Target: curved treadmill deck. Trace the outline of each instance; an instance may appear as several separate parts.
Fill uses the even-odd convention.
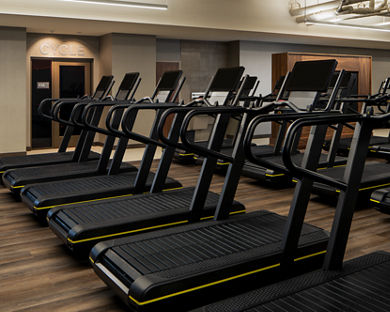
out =
[[[321,311],[325,312],[342,311],[390,311],[390,253],[377,252],[345,262],[343,271],[327,271],[319,270],[288,280],[265,287],[222,301],[194,310],[193,312],[230,312],[249,311],[253,312],[268,311]]]
[[[223,221],[210,221],[196,224],[192,224],[126,238],[99,243],[92,249],[90,258],[94,269],[101,278],[118,293],[123,300],[135,310],[164,311],[164,305],[170,305],[165,309],[171,311],[176,306],[180,312],[187,309],[192,305],[230,295],[231,291],[237,291],[251,285],[256,278],[275,280],[279,279],[281,255],[281,238],[287,218],[267,211],[259,211],[248,214],[239,215]],[[294,263],[294,273],[320,266],[326,249],[328,236],[323,230],[304,223]]]
[[[2,177],[4,185],[12,191],[15,192],[19,192],[21,188],[29,184],[55,181],[97,175],[103,173],[98,173],[97,170],[99,160],[93,160],[91,161],[66,163],[62,164],[23,168],[6,170]],[[122,163],[121,168],[121,172],[135,171],[137,168],[130,164],[126,163]]]
[[[359,190],[359,203],[362,207],[364,206],[368,206],[371,193],[376,190],[390,185],[390,164],[382,162],[371,161],[373,162],[366,162]],[[336,198],[339,192],[336,188],[318,182],[314,182],[312,189],[313,193],[330,198]],[[345,167],[337,167],[335,168],[329,168],[323,170],[320,172],[335,179],[341,180],[344,174]]]
[[[292,177],[280,172],[262,167],[246,160],[242,170],[242,175],[255,179],[264,181],[273,182],[291,182]],[[327,167],[327,154],[321,154],[319,162],[319,167]],[[338,156],[336,156],[334,166],[343,166],[346,162],[346,158]],[[282,155],[278,156],[272,156],[271,158],[272,162],[281,165],[283,165]],[[300,153],[293,156],[293,161],[298,164],[302,162],[304,154]]]
[[[65,242],[67,246],[77,254],[83,255],[89,252],[93,245],[104,239],[108,239],[181,224],[188,222],[189,210],[194,192],[194,188],[184,188],[180,189],[144,195],[143,194],[110,199],[99,202],[100,201],[54,208],[49,211],[47,216],[50,228]],[[207,219],[213,216],[220,196],[209,191],[202,217]],[[233,214],[245,212],[245,207],[241,204],[235,201],[231,210]]]
[[[45,218],[48,210],[58,206],[63,206],[86,201],[100,200],[118,196],[129,195],[134,193],[134,183],[138,172],[127,172],[114,175],[105,175],[73,179],[62,181],[56,181],[29,185],[21,190],[21,200],[25,202],[35,215],[41,218]],[[164,189],[173,189],[182,187],[180,182],[168,177],[165,182]],[[150,190],[155,174],[151,172],[147,178],[144,190],[145,192]]]
[[[31,155],[18,156],[0,157],[0,174],[7,170],[17,168],[37,166],[55,164],[70,162],[72,162],[73,152],[63,152],[59,153],[50,153]],[[88,160],[95,160],[100,158],[100,154],[91,151],[88,156]]]

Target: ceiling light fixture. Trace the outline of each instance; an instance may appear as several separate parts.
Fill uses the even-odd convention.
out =
[[[168,5],[158,4],[149,3],[135,2],[130,1],[112,0],[65,0],[59,0],[62,1],[78,3],[95,4],[99,5],[116,6],[125,7],[138,8],[147,9],[164,10],[168,10]]]
[[[385,32],[390,32],[390,29],[379,28],[366,26],[359,26],[343,24],[338,24],[322,22],[312,21],[306,21],[305,24],[308,25],[318,25],[334,27],[341,27],[355,29],[365,30],[369,30]]]

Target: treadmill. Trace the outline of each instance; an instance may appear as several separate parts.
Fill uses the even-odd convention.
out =
[[[228,312],[251,311],[370,311],[390,311],[390,253],[380,251],[347,261],[343,263],[343,259],[345,251],[354,209],[357,203],[359,182],[362,176],[364,164],[362,156],[368,151],[371,130],[378,127],[378,123],[385,127],[390,115],[385,116],[359,118],[360,127],[354,137],[355,142],[351,148],[347,171],[342,184],[342,194],[339,198],[331,232],[330,240],[322,270],[315,271],[265,287],[259,288],[225,300],[210,304],[192,311],[205,312],[221,311]],[[298,169],[297,175],[306,175],[307,173]],[[319,178],[309,174],[309,178]],[[326,176],[327,183],[332,182]],[[261,279],[258,286],[261,287]],[[296,168],[289,168],[296,171]]]
[[[362,179],[361,179],[358,193],[359,199],[358,198],[359,208],[362,209],[369,207],[371,202],[372,203],[379,207],[381,203],[386,201],[386,190],[382,191],[378,191],[372,200],[370,200],[372,194],[377,190],[383,189],[387,186],[390,186],[390,163],[386,163],[382,161],[368,161],[365,165]],[[334,186],[318,182],[315,182],[313,186],[313,193],[327,200],[331,200],[336,199],[340,192],[340,189]],[[322,169],[322,173],[336,180],[341,180],[346,171],[346,167],[336,167],[332,168]],[[378,101],[382,101],[390,99],[390,94],[377,99]],[[375,99],[364,100],[371,105],[375,105]],[[368,155],[364,155],[365,158]]]
[[[368,155],[373,157],[388,158],[390,157],[390,152],[389,148],[390,142],[390,137],[378,136],[373,135],[370,140],[369,153]],[[379,88],[378,93],[367,98],[373,100],[373,101],[378,100],[375,105],[381,113],[386,113],[390,111],[389,103],[387,103],[386,94],[390,93],[390,77],[383,81],[382,82]],[[338,143],[337,154],[344,156],[348,155],[350,144],[351,146],[351,138],[341,138]],[[370,102],[366,103],[368,104],[362,106],[362,113],[370,106]],[[324,147],[327,150],[329,147],[329,142],[325,142]],[[347,97],[351,96],[347,94],[342,94],[342,98]],[[359,102],[358,97],[355,102]],[[382,107],[386,107],[385,111]],[[350,128],[354,128],[348,124]]]
[[[230,163],[213,221],[193,223],[169,229],[98,243],[91,251],[90,260],[95,271],[133,311],[184,311],[195,305],[231,295],[239,290],[254,286],[254,280],[260,279],[269,283],[281,279],[285,270],[293,274],[313,269],[321,265],[328,241],[327,233],[321,229],[307,224],[302,224],[302,235],[298,236],[299,242],[297,250],[294,250],[292,261],[281,265],[283,253],[280,244],[283,237],[283,231],[286,226],[294,226],[293,222],[307,205],[308,197],[301,196],[301,187],[297,187],[289,218],[267,211],[257,211],[228,218],[244,161],[243,137],[249,122],[254,115],[272,111],[277,104],[273,103],[256,111],[243,108],[220,107],[201,109],[189,113],[183,123],[181,138],[185,144],[204,156],[225,159]],[[185,128],[193,117],[199,114],[204,114],[206,109],[211,114],[220,114],[221,118],[235,112],[239,109],[245,110],[233,155],[229,156],[219,152],[211,146],[207,149],[186,140]],[[321,136],[325,135],[324,131],[311,131],[307,153],[310,151],[319,157],[321,149]],[[202,213],[201,206],[191,210],[192,221],[198,221]],[[305,167],[314,169],[317,165],[312,162],[305,162]],[[306,187],[311,181],[306,181]]]
[[[227,106],[231,104],[234,97],[234,93],[238,90],[241,83],[241,81],[236,82],[236,84],[231,86],[231,89],[226,90],[225,84],[226,85],[225,81],[229,82],[232,78],[235,82],[234,77],[228,77],[226,73],[220,69],[215,75],[210,82],[208,86],[204,96],[199,99],[195,99],[192,103],[194,103],[199,100],[204,101],[204,104],[210,106],[217,106],[221,105],[223,106]],[[197,155],[184,150],[177,149],[174,158],[175,162],[182,164],[194,164],[198,159]],[[229,139],[225,140],[222,148],[228,146],[230,147],[232,144],[232,140]],[[253,78],[246,79],[247,88],[252,81],[253,83]],[[199,144],[207,145],[208,141],[202,141],[204,142],[199,142]],[[192,136],[194,136],[194,131],[192,131]],[[241,93],[247,92],[246,90]]]
[[[56,181],[61,180],[100,175],[107,173],[109,171],[114,171],[112,167],[115,167],[115,172],[123,172],[136,171],[137,168],[127,163],[122,163],[122,158],[116,156],[111,162],[110,156],[114,143],[115,137],[111,135],[107,137],[99,160],[87,161],[85,156],[92,146],[96,130],[88,130],[92,127],[88,128],[84,127],[87,133],[87,138],[84,144],[77,163],[71,163],[43,166],[15,169],[6,171],[3,175],[3,182],[5,186],[18,195],[20,191],[24,186],[31,184]],[[103,101],[95,104],[92,109],[88,111],[88,114],[83,114],[90,126],[95,127],[99,124],[104,108],[111,103]],[[166,95],[167,89],[160,90],[160,85],[164,85],[165,81],[160,80],[160,84],[156,86],[153,96],[157,99],[161,90]],[[118,144],[117,148],[123,156],[127,143],[125,144]],[[128,87],[132,88],[137,85],[137,79],[133,78],[129,83]],[[80,105],[72,111],[80,111]],[[143,101],[150,100],[150,98],[141,100]],[[77,123],[77,119],[72,121]],[[115,101],[110,104],[115,104]],[[126,102],[131,104],[131,101]]]
[[[176,104],[172,105],[165,103],[134,105],[127,109],[122,122],[122,128],[126,133],[146,142],[151,141],[156,145],[164,147],[163,155],[159,163],[157,171],[151,183],[149,194],[130,195],[55,207],[48,212],[47,217],[50,228],[59,236],[73,253],[78,256],[86,256],[95,243],[101,240],[135,234],[156,229],[187,223],[190,214],[189,207],[206,206],[200,218],[208,219],[213,216],[218,200],[218,195],[208,191],[216,162],[214,158],[210,157],[204,161],[197,187],[191,187],[169,190],[164,190],[164,185],[175,150],[175,143],[179,138],[179,132],[185,113],[194,108],[191,106],[183,107]],[[148,110],[165,110],[168,106],[177,110],[165,145],[158,140],[145,137],[132,131],[128,121],[133,119],[139,111]],[[215,75],[219,79],[224,78],[220,82],[225,84],[225,90],[230,90],[232,85],[241,77],[244,69],[240,67],[219,69],[227,76]],[[218,145],[220,137],[224,135],[227,125],[228,117],[215,119],[214,129],[210,138],[210,142],[216,141]],[[163,113],[159,126],[159,135],[164,139],[163,127],[169,114]],[[239,203],[233,202],[232,214],[244,212],[244,207]],[[137,178],[137,182],[145,181],[146,175],[141,173]],[[157,122],[153,125],[157,130]]]
[[[150,140],[147,139],[139,142],[146,144],[143,157],[138,170],[129,172],[120,172],[119,167],[122,160],[130,138],[139,141],[139,137],[130,135],[126,135],[121,131],[117,130],[123,114],[123,109],[136,104],[123,103],[116,101],[105,105],[112,107],[107,116],[106,123],[109,131],[102,128],[94,127],[90,126],[92,130],[105,134],[110,137],[118,136],[119,140],[113,161],[107,174],[103,171],[94,176],[47,182],[29,185],[23,188],[20,195],[22,200],[38,218],[45,219],[48,210],[55,207],[63,207],[74,203],[89,202],[116,197],[128,196],[132,194],[142,193],[149,190],[153,182],[154,174],[150,170],[157,146],[155,142],[157,135],[154,129],[159,120],[161,113],[157,113],[155,119],[150,135]],[[184,78],[180,80],[183,71],[169,71],[164,73],[158,85],[158,92],[152,97],[151,101],[156,101],[161,100],[163,104],[169,100],[175,101],[185,80]],[[179,182],[170,178],[165,178],[163,189],[174,189],[182,186]],[[128,129],[133,127],[136,118],[129,118],[127,124]],[[92,103],[85,108],[85,112],[97,105],[102,105],[99,103]],[[142,101],[146,101],[145,97]]]
[[[70,139],[74,131],[75,126],[67,126],[64,133],[64,136],[57,153],[49,153],[32,155],[18,156],[9,156],[0,158],[0,176],[8,169],[28,167],[52,164],[56,164],[76,161],[79,154],[79,150],[82,146],[82,143],[85,138],[85,135],[80,135],[79,142],[75,151],[73,152],[66,152]],[[110,91],[113,84],[113,76],[103,76],[100,81],[92,97],[85,97],[78,99],[46,99],[41,102],[38,109],[38,112],[45,117],[51,120],[57,121],[52,114],[48,115],[46,105],[54,103],[52,108],[49,109],[53,112],[54,107],[61,102],[67,102],[74,105],[75,103],[96,101],[104,99]],[[88,159],[98,159],[100,155],[97,153],[91,151],[88,155]]]
[[[321,92],[327,91],[338,61],[334,61],[334,67],[320,77],[318,73],[324,72],[327,62],[323,63],[317,62],[300,62],[293,72],[285,76],[285,84],[281,89],[280,94],[287,92],[289,95],[287,102],[294,103],[299,103],[299,112],[306,113],[312,111],[316,111],[316,105],[319,101]],[[277,170],[261,166],[246,160],[242,171],[242,175],[264,182],[280,185],[289,185],[293,182],[291,176]],[[267,159],[282,166],[283,164],[281,154],[286,131],[290,122],[288,116],[292,110],[281,110],[280,112],[288,117],[277,120],[279,127],[277,139],[274,145],[272,154],[257,154],[260,158]],[[346,162],[346,158],[337,156],[332,152],[325,154],[321,154],[319,165],[320,168],[344,165]],[[333,108],[335,99],[342,82],[344,73],[340,73],[325,107],[317,110],[325,112]],[[298,151],[298,146],[299,140],[297,139],[294,160],[299,164],[302,160],[303,154]]]

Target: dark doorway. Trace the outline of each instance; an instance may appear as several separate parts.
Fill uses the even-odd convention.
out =
[[[46,98],[50,98],[52,94],[51,69],[51,60],[41,60],[36,59],[32,61],[32,84],[31,88],[32,92],[32,148],[51,147],[51,121],[44,118],[38,114],[38,107],[41,101]]]

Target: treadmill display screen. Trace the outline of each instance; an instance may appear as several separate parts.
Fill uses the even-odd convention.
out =
[[[113,80],[113,76],[103,76],[100,81],[96,89],[95,93],[93,97],[96,98],[96,99],[101,97],[106,91],[109,87],[112,80]]]
[[[165,71],[158,85],[158,89],[161,90],[175,90],[175,89],[182,74],[182,71],[167,71],[166,73]]]
[[[244,71],[244,67],[234,67],[230,68],[220,68],[215,75],[209,89],[211,91],[232,91],[236,90],[242,75]]]
[[[335,69],[337,65],[337,60],[321,60],[319,61],[308,61],[296,62],[288,80],[286,87],[286,91],[309,91],[326,92],[328,87],[330,83]]]

